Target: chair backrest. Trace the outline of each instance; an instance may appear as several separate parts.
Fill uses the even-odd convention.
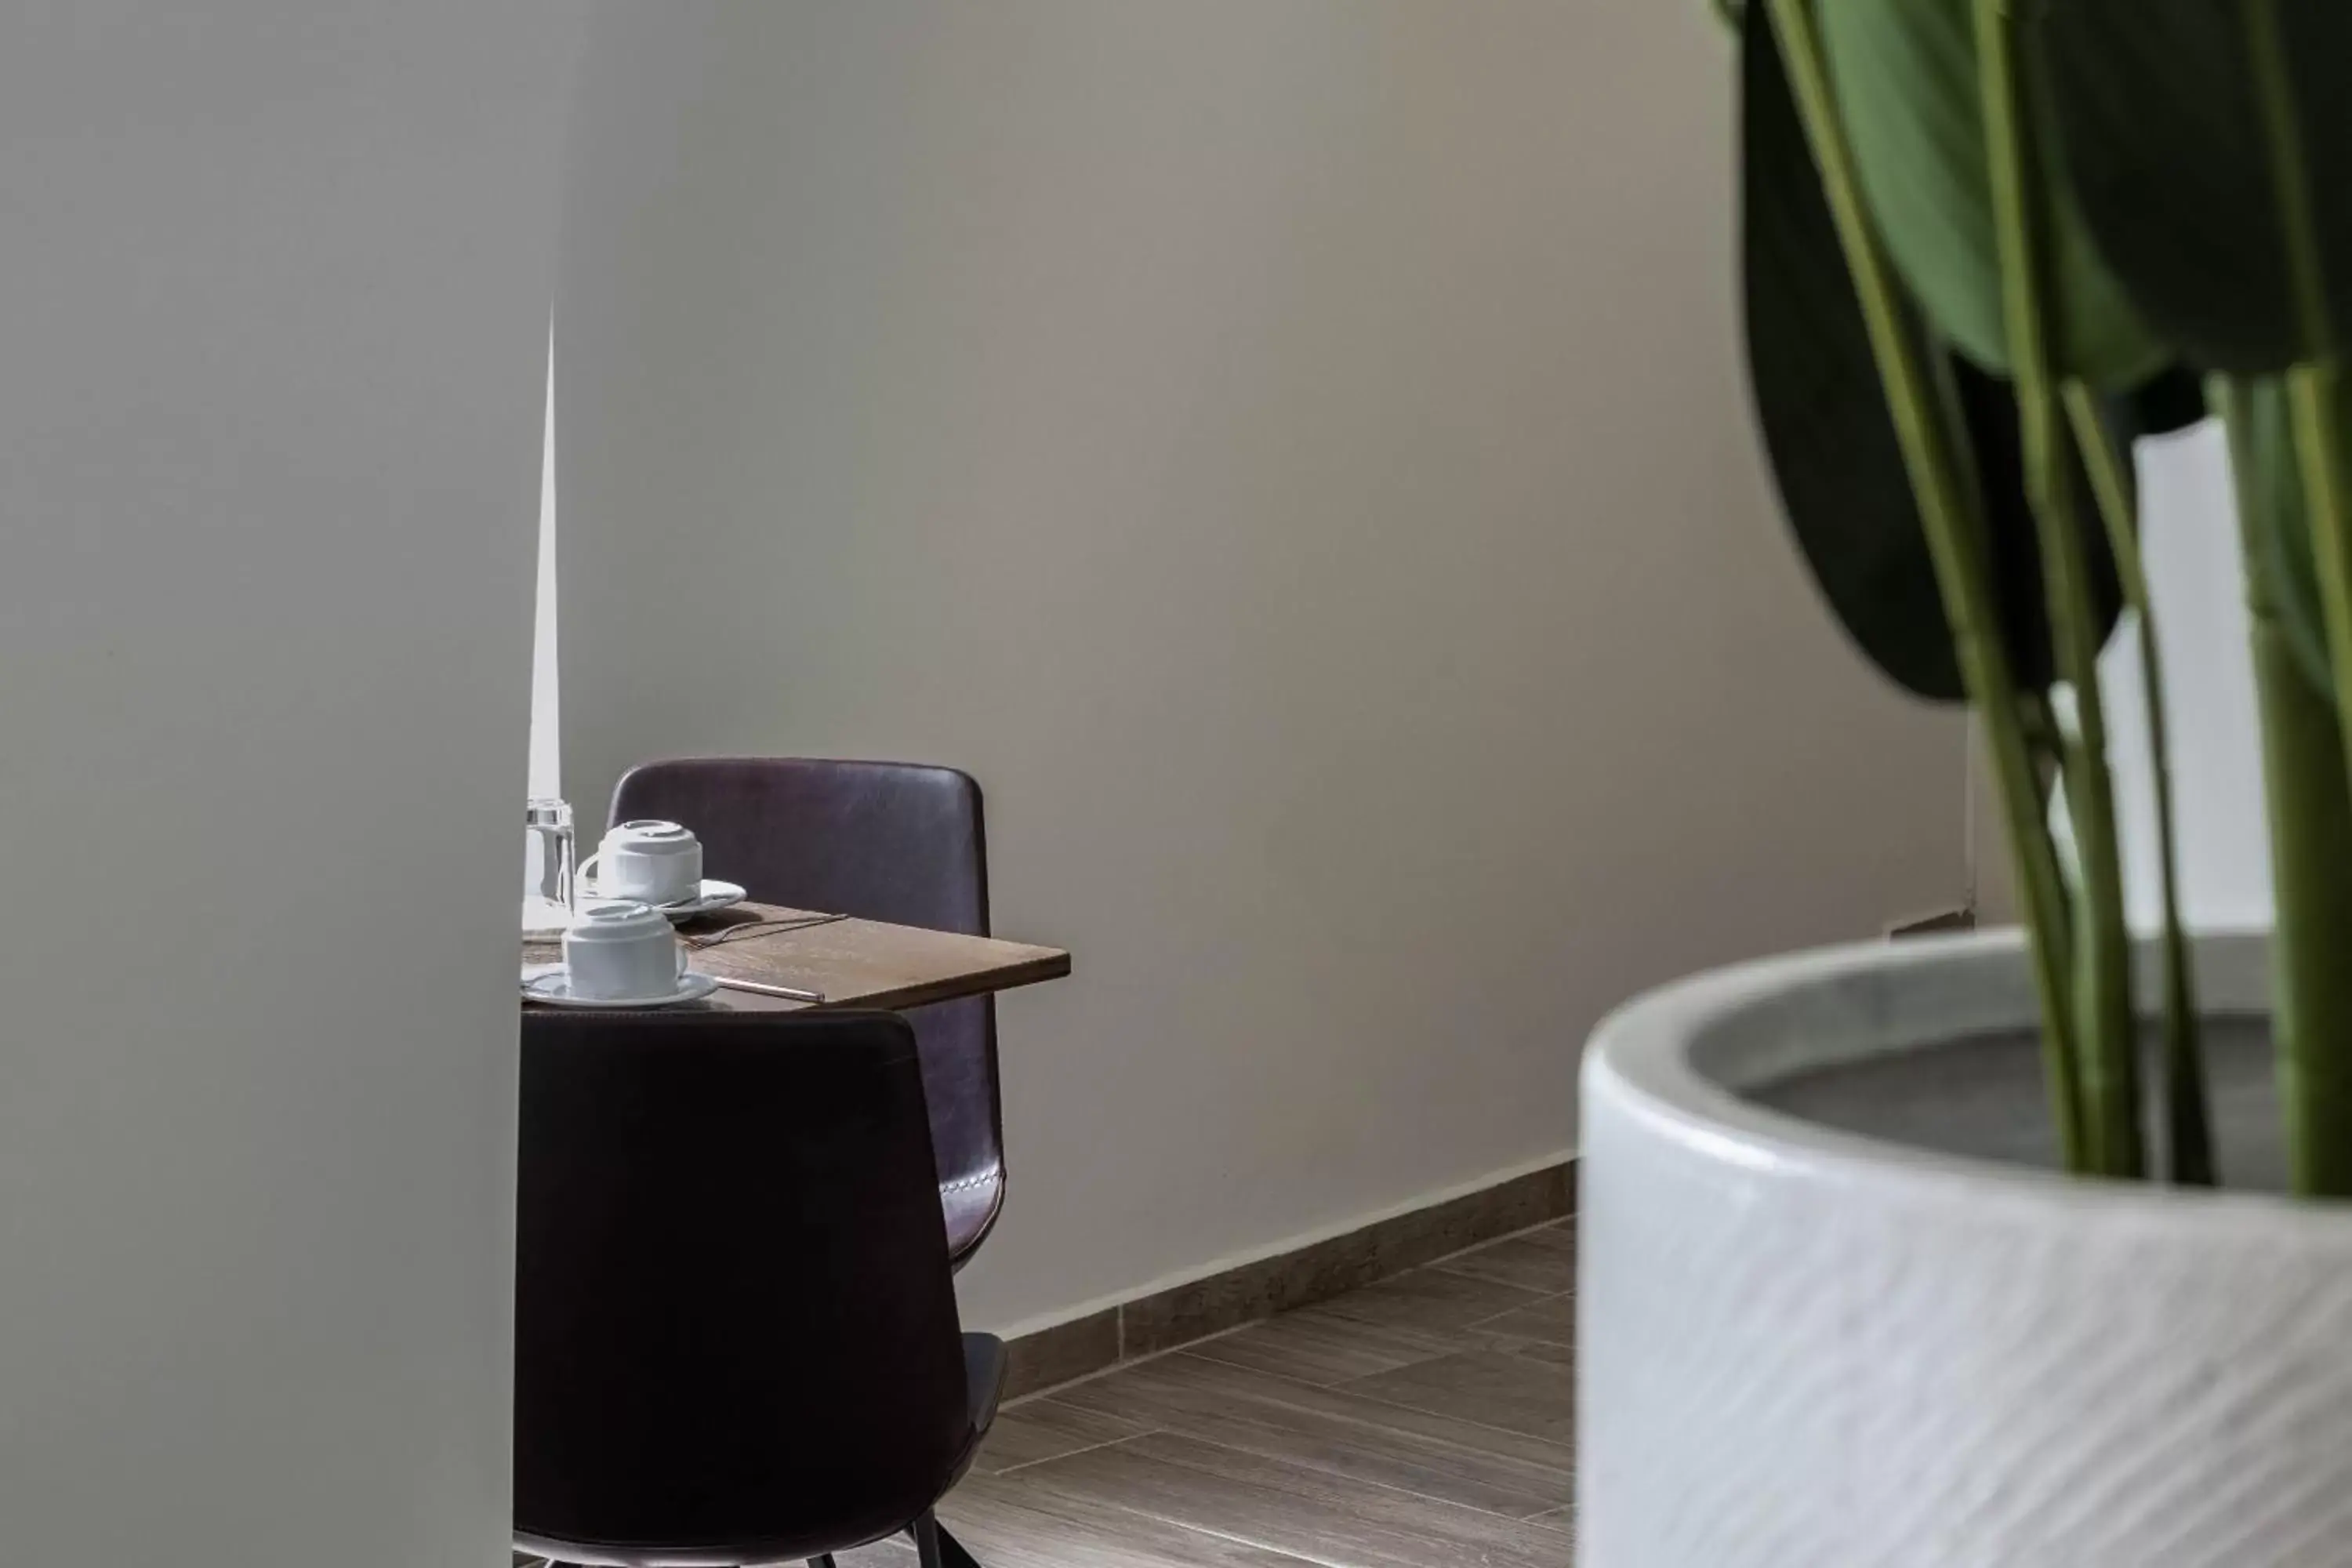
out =
[[[958,770],[920,764],[777,758],[697,758],[657,761],[632,769],[615,788],[610,820],[664,819],[683,823],[703,839],[709,873],[740,882],[756,900],[975,935],[989,935],[989,902],[982,794],[976,781]],[[978,997],[910,1011],[922,1058],[941,1182],[983,1175],[1002,1165],[1002,1116],[993,1001]]]
[[[603,1546],[735,1549],[710,1561],[765,1561],[746,1548],[803,1542],[847,1522],[890,1530],[930,1506],[972,1431],[963,1357],[914,1042],[904,1021],[889,1014],[529,1013],[522,1026],[518,1237],[515,1490],[518,1535]]]

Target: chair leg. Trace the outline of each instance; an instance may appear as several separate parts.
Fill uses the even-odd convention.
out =
[[[927,1511],[915,1521],[909,1531],[917,1544],[921,1568],[981,1568],[975,1558],[943,1527],[939,1524],[933,1512]]]
[[[834,1554],[826,1553],[808,1560],[808,1568],[836,1568]]]

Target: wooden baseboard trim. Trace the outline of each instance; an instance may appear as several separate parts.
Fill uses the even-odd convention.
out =
[[[1031,1394],[1370,1284],[1480,1244],[1575,1213],[1576,1167],[1571,1160],[1419,1209],[1384,1218],[1351,1231],[1018,1337],[1008,1342],[1007,1400]]]

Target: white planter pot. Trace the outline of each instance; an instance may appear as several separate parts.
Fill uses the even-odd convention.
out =
[[[2352,1212],[2240,1190],[2215,1194],[2076,1180],[1959,1151],[2017,1146],[2019,1127],[2042,1121],[2029,1044],[2035,1005],[2018,938],[2002,934],[1801,954],[1697,978],[1634,1002],[1601,1026],[1583,1067],[1580,1317],[1580,1531],[1583,1568],[2245,1568],[2352,1563]],[[2267,963],[2261,937],[2224,934],[2200,943],[2200,997],[2210,1016],[2237,1017],[2237,1046],[2216,1060],[2225,1172],[2257,1173],[2277,1163],[2254,1016],[2267,1009]],[[1776,1108],[1796,1100],[1845,1130]],[[2002,1034],[2011,1044],[1952,1044]]]

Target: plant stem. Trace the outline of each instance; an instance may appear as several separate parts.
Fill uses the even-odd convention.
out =
[[[2227,424],[2235,473],[2263,740],[2275,906],[2273,1038],[2293,1186],[2307,1195],[2340,1195],[2352,1191],[2352,1140],[2344,1136],[2348,1098],[2339,1043],[2352,1036],[2352,800],[2343,729],[2336,710],[2295,665],[2278,616],[2253,478],[2255,463],[2243,386],[2230,378],[2215,377],[2212,400]]]
[[[2027,796],[2020,798],[2002,791],[2005,823],[2014,865],[2042,868],[2038,887],[2028,884],[2021,872],[2018,885],[2030,895],[2025,917],[2037,964],[2047,963],[2053,989],[2069,971],[2072,943],[2065,865],[2053,833],[2051,806],[2058,777],[2057,729],[2044,691],[2018,689],[2011,668],[2007,702],[2023,750]],[[1960,488],[1955,508],[1973,531],[1975,558],[1987,564],[1984,589],[1994,625],[2000,623],[1986,520],[1989,515],[1966,405],[1958,382],[1952,353],[1931,343],[1922,368],[1928,378],[1941,418],[1934,432],[1947,441],[1947,462]],[[2071,1080],[2080,1082],[2072,1044],[2072,1020],[2057,988],[2041,997],[2048,1010],[2044,1028],[2057,1028]],[[2000,648],[2004,669],[2008,669],[2006,643]],[[1987,760],[1999,762],[1989,748]]]
[[[2163,1050],[2169,1180],[2183,1185],[2213,1185],[2217,1182],[2197,1006],[2179,899],[2176,819],[2162,664],[2149,589],[2135,529],[2136,508],[2126,455],[2118,453],[2087,385],[2070,380],[2063,396],[2098,507],[2126,603],[2136,611],[2157,821],[2162,908]]]
[[[2288,370],[2285,380],[2295,457],[2307,513],[2337,704],[2352,701],[2352,508],[2341,447],[2344,425],[2339,368],[2296,98],[2276,0],[2245,0],[2244,15],[2252,77],[2264,129],[2273,199],[2305,363]],[[2282,1049],[2281,1067],[2297,1190],[2311,1194],[2352,1195],[2352,1012],[2332,1012],[2320,1018],[2305,1011],[2290,1053]],[[2344,843],[2324,857],[2318,845],[2299,840],[2275,847],[2273,859],[2296,859],[2297,871],[2340,877],[2352,861]],[[2289,910],[2281,868],[2274,866],[2281,939],[2285,939]],[[2347,749],[2335,785],[2340,794],[2352,769],[2352,749]],[[2327,936],[2352,939],[2352,924],[2317,927]],[[2352,748],[2352,731],[2336,720],[2339,747]],[[2315,812],[2316,802],[2292,802]]]
[[[2023,732],[2014,677],[2000,635],[1983,524],[1956,470],[1950,439],[1890,266],[1864,210],[1852,158],[1835,107],[1808,0],[1769,0],[1774,29],[1860,304],[1936,571],[1947,620],[1964,681],[1983,720],[1989,752],[2008,821],[2036,984],[2042,1005],[2044,1063],[2063,1157],[2069,1170],[2084,1170],[2085,1147],[2079,1066],[2063,962],[2065,897]]]
[[[2038,527],[2053,647],[2059,668],[2074,695],[2076,722],[2067,742],[2064,779],[2082,874],[2075,949],[2074,1002],[2089,1162],[2102,1174],[2137,1178],[2145,1170],[2129,937],[2124,916],[2120,868],[2097,664],[2099,638],[2089,588],[2089,560],[2077,511],[2074,479],[2048,345],[2053,291],[2048,288],[2043,205],[2023,95],[2021,45],[2006,0],[1974,0],[1974,16],[2008,341],[2017,386],[2027,491]]]

